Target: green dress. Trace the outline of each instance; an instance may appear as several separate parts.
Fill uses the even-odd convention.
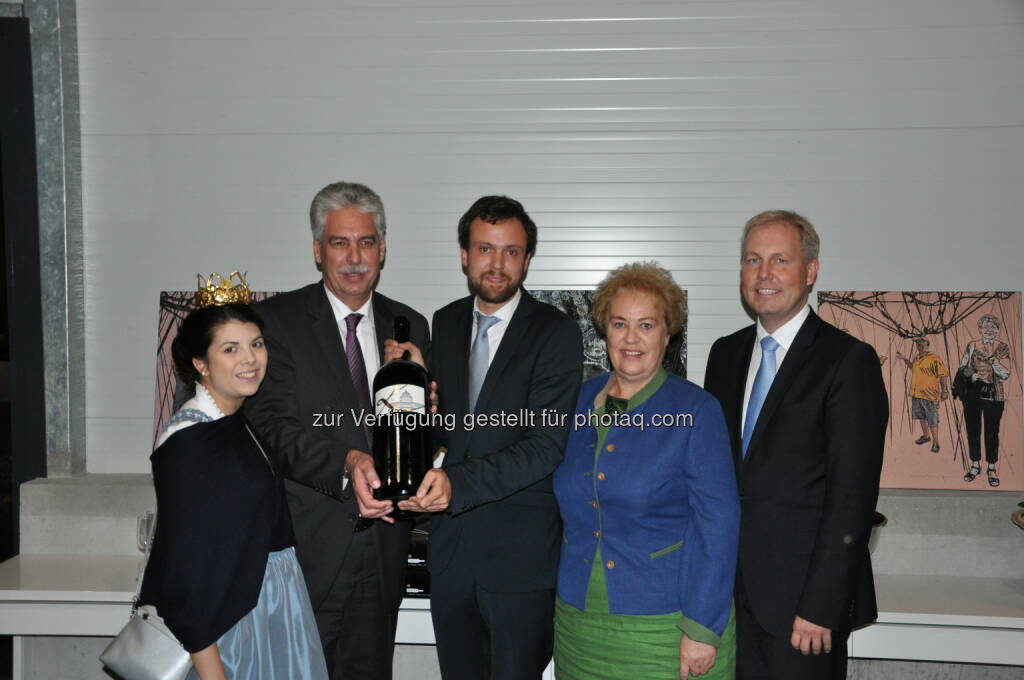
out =
[[[558,598],[556,602],[554,647],[555,675],[558,680],[679,680],[679,643],[683,630],[694,640],[718,645],[715,664],[707,674],[693,677],[703,680],[730,680],[735,677],[735,617],[733,613],[721,638],[694,621],[687,618],[679,611],[655,615],[630,615],[609,613],[609,608],[604,565],[599,546],[596,550],[589,579],[585,607],[582,612]],[[665,380],[663,370],[642,390],[629,400],[608,396],[604,405],[596,405],[595,413],[630,411],[650,397]],[[600,455],[608,429],[599,427],[595,457]]]

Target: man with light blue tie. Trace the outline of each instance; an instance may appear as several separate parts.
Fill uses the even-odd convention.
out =
[[[736,581],[737,679],[832,680],[846,678],[848,631],[873,620],[877,615],[868,543],[881,469],[888,404],[877,356],[871,347],[821,320],[808,306],[808,297],[819,272],[819,238],[809,220],[791,211],[767,211],[748,220],[742,236],[741,291],[746,308],[756,317],[757,323],[715,342],[710,352],[704,387],[721,401],[732,439],[742,508],[739,563]]]
[[[554,594],[561,541],[561,522],[551,484],[551,474],[563,458],[569,421],[544,416],[573,413],[582,379],[582,340],[577,324],[556,309],[533,298],[522,286],[537,243],[537,227],[519,202],[504,196],[486,196],[477,200],[460,220],[458,230],[461,262],[472,295],[436,311],[433,320],[434,345],[429,363],[439,391],[439,414],[455,417],[456,429],[442,433],[447,450],[442,468],[429,471],[415,497],[399,504],[404,509],[433,512],[428,561],[431,577],[431,611],[443,680],[539,680],[552,654]]]

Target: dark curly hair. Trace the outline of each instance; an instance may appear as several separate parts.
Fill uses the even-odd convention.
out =
[[[218,328],[224,324],[233,321],[253,323],[263,331],[263,321],[248,304],[226,304],[218,306],[210,306],[193,310],[183,320],[172,343],[171,350],[176,372],[184,383],[191,389],[201,376],[193,364],[193,358],[205,358]]]
[[[511,219],[518,219],[524,228],[527,236],[526,255],[531,257],[535,252],[537,240],[537,227],[525,210],[520,202],[506,196],[500,196],[493,195],[479,198],[460,219],[458,225],[458,241],[460,246],[464,251],[469,249],[470,226],[474,220],[479,219],[494,224]]]

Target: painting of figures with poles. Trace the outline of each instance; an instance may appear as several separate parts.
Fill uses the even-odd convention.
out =
[[[818,294],[820,317],[872,345],[878,354],[890,401],[890,416],[881,485],[885,488],[1024,490],[1024,474],[1021,355],[1021,301],[1020,292],[849,292],[825,291]]]

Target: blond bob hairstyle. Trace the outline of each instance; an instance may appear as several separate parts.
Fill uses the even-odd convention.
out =
[[[667,331],[670,336],[681,330],[686,314],[684,293],[674,281],[669,271],[659,266],[654,262],[636,262],[621,266],[608,274],[595,291],[592,314],[594,323],[599,332],[604,336],[609,321],[612,301],[617,294],[624,291],[642,292],[653,295],[661,306]]]

